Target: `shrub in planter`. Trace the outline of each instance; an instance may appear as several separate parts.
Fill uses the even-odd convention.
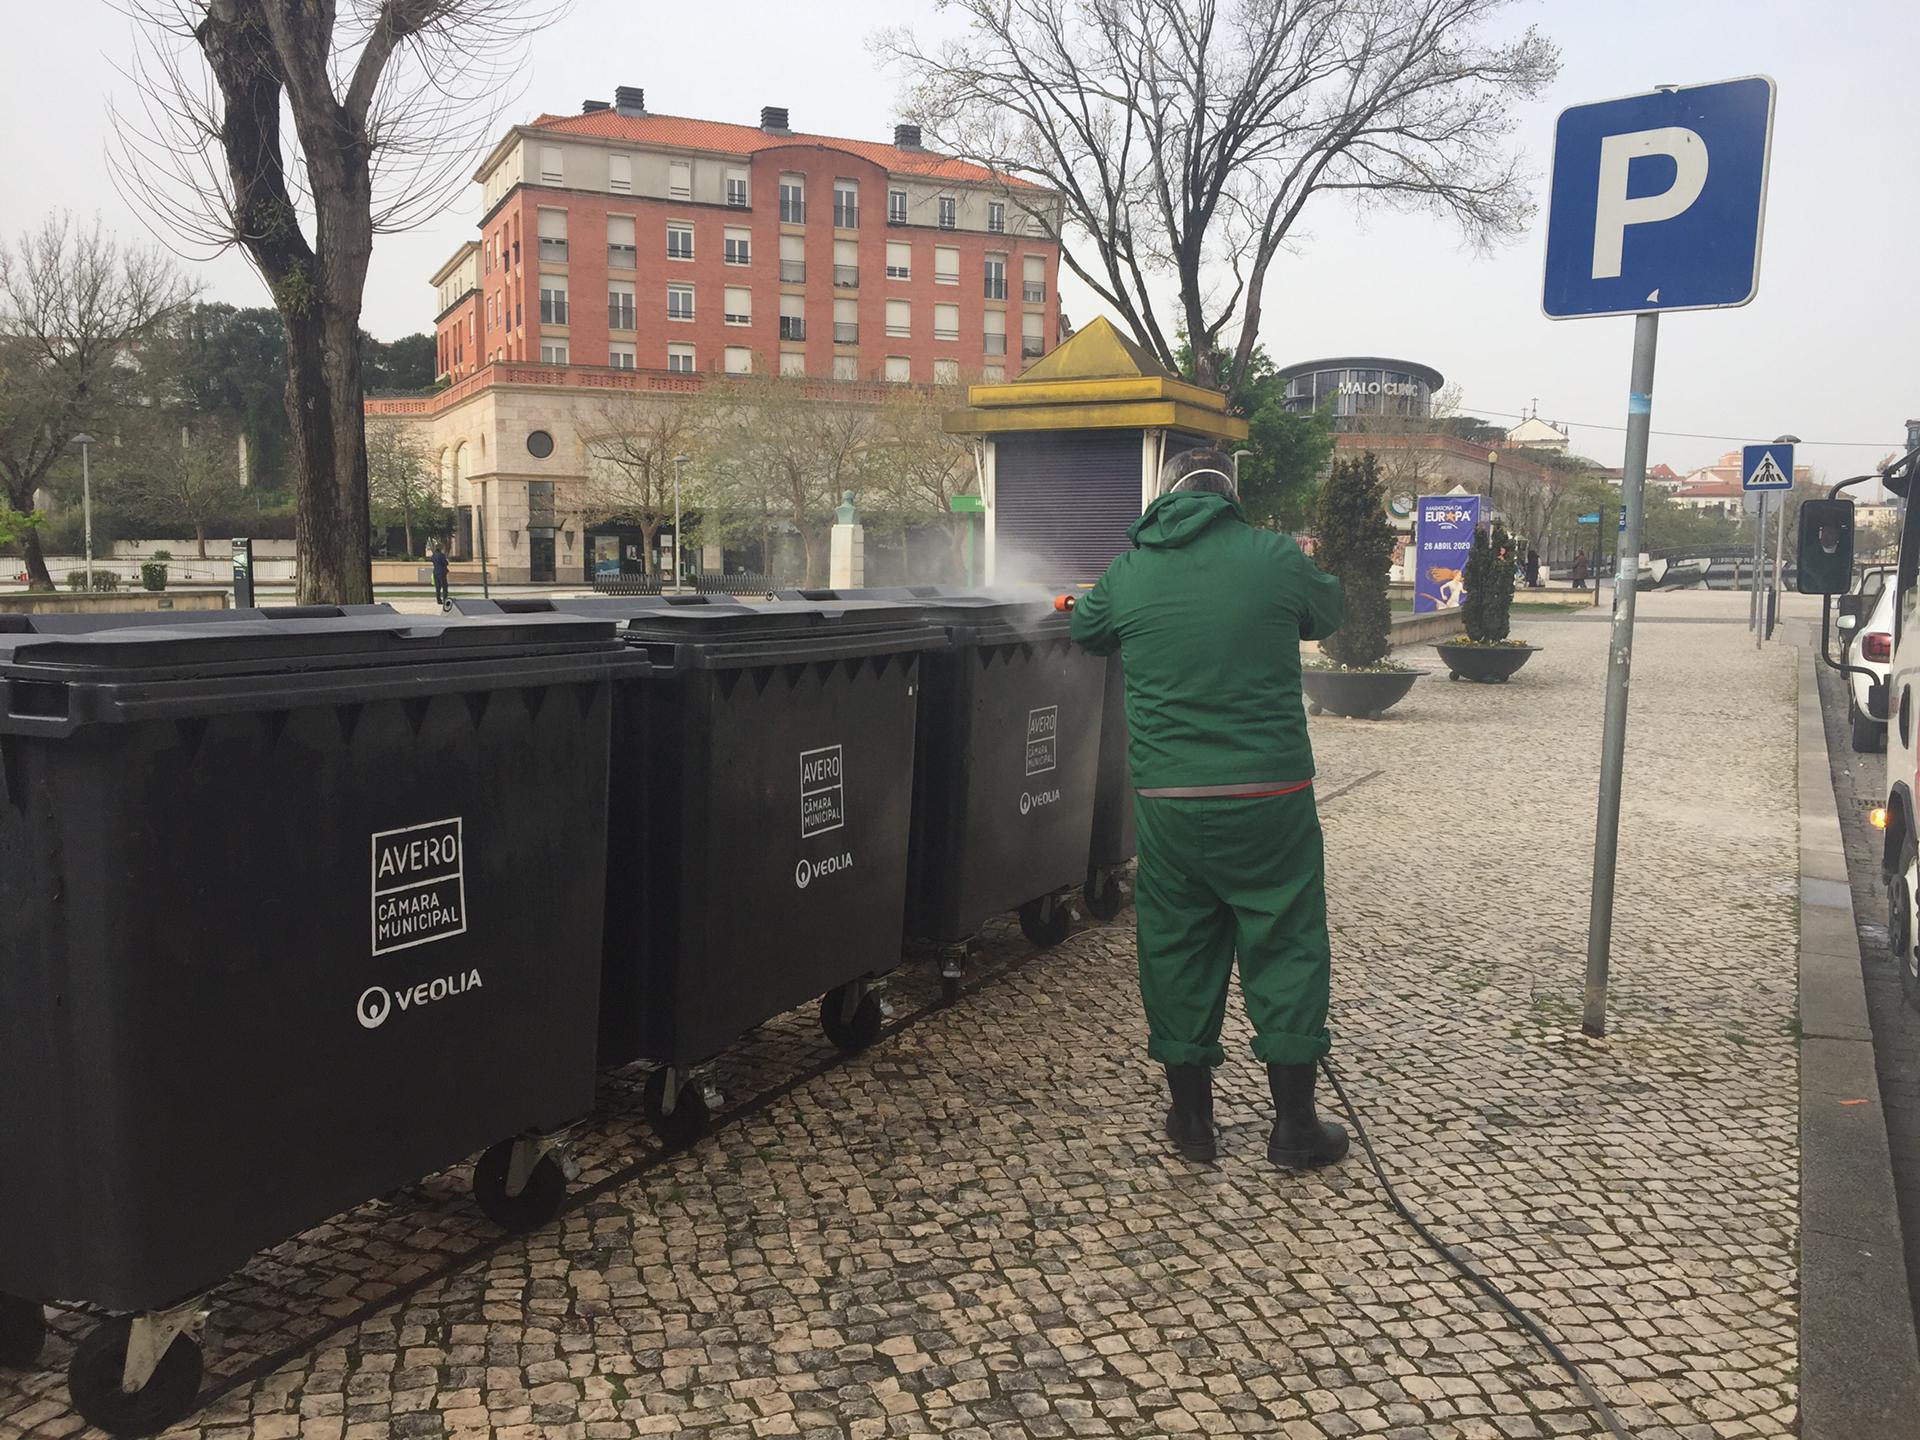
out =
[[[1320,492],[1315,519],[1315,562],[1343,582],[1346,618],[1340,630],[1321,643],[1327,661],[1303,668],[1303,686],[1314,714],[1326,709],[1345,716],[1375,716],[1403,698],[1421,672],[1389,660],[1391,614],[1387,584],[1396,536],[1384,512],[1384,488],[1375,456],[1367,451],[1357,458],[1337,460]]]
[[[142,585],[145,590],[152,592],[164,591],[168,581],[168,563],[172,558],[170,552],[163,550],[155,552],[149,560],[142,562],[140,569]]]
[[[92,573],[92,592],[118,591],[121,587],[121,578],[117,573],[96,567]],[[77,591],[89,590],[87,572],[83,569],[77,569],[69,575],[67,583],[70,590]]]
[[[1460,610],[1466,634],[1436,646],[1452,678],[1488,682],[1503,682],[1520,669],[1537,647],[1510,636],[1510,613],[1515,587],[1514,542],[1503,528],[1475,534],[1464,576],[1465,593]]]

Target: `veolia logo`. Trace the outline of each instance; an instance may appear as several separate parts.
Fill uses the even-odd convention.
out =
[[[1034,809],[1057,802],[1061,792],[1057,789],[1041,792],[1023,792],[1019,803],[1020,814],[1025,817]]]
[[[383,1024],[391,1012],[392,1002],[389,992],[382,987],[374,986],[364,991],[356,1004],[356,1016],[362,1028],[373,1029]]]
[[[383,1025],[396,1007],[403,1012],[482,988],[481,976],[476,968],[465,972],[421,982],[409,988],[392,992],[378,985],[364,990],[356,1003],[356,1017],[362,1028],[375,1029]]]
[[[852,867],[853,858],[850,852],[813,861],[802,859],[797,865],[795,871],[795,883],[797,888],[806,889],[812,880],[821,876],[834,874]]]

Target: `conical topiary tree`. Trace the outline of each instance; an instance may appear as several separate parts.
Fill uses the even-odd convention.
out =
[[[1478,644],[1494,644],[1506,641],[1510,633],[1510,610],[1515,588],[1512,538],[1502,529],[1496,527],[1490,531],[1476,531],[1463,578],[1465,589],[1461,607],[1463,624],[1469,641]]]
[[[1396,535],[1385,514],[1383,487],[1376,458],[1369,450],[1356,459],[1337,459],[1319,493],[1315,519],[1315,559],[1320,568],[1341,580],[1345,596],[1345,621],[1340,630],[1322,644],[1334,664],[1352,668],[1378,666],[1389,653],[1390,608],[1388,598],[1388,577]]]

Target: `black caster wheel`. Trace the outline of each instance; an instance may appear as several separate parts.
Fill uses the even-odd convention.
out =
[[[1459,672],[1455,671],[1449,671],[1449,680],[1458,682],[1461,678]]]
[[[1042,948],[1050,948],[1062,942],[1068,935],[1071,923],[1071,915],[1067,905],[1057,897],[1050,895],[1028,902],[1020,907],[1018,917],[1022,932],[1031,943]]]
[[[960,975],[941,974],[941,997],[943,1005],[950,1006],[956,1003],[960,997],[962,980]]]
[[[845,987],[836,987],[821,998],[820,1023],[828,1039],[844,1052],[855,1053],[870,1047],[878,1037],[883,1024],[883,1017],[878,996],[870,991],[862,995],[850,1018],[845,1017]],[[957,976],[954,989],[957,995]]]
[[[85,1420],[114,1437],[153,1436],[190,1414],[201,1384],[203,1363],[200,1345],[185,1333],[175,1338],[140,1391],[130,1394],[121,1389],[132,1326],[130,1318],[114,1318],[101,1323],[80,1342],[68,1368],[69,1392],[74,1406]]]
[[[1310,703],[1308,707],[1308,713],[1312,716],[1321,716],[1324,712],[1324,707],[1317,703]]]
[[[1103,870],[1092,875],[1083,888],[1083,899],[1089,912],[1094,918],[1103,922],[1112,921],[1122,910],[1125,897],[1120,883],[1112,872]]]
[[[0,1295],[0,1366],[27,1368],[37,1363],[47,1332],[43,1309],[39,1303],[8,1295]]]
[[[684,1079],[677,1090],[672,1112],[665,1110],[669,1070],[664,1067],[651,1072],[645,1084],[642,1098],[645,1116],[656,1135],[668,1146],[678,1148],[690,1145],[706,1134],[712,1121],[703,1089],[691,1079]]]
[[[507,1194],[507,1181],[516,1140],[505,1140],[486,1150],[475,1165],[472,1184],[474,1198],[485,1216],[510,1234],[526,1233],[544,1225],[557,1214],[565,1196],[567,1180],[558,1162],[550,1153],[542,1154],[530,1173],[523,1189],[516,1196]]]

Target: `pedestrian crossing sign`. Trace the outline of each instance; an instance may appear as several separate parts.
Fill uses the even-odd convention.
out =
[[[1743,491],[1791,490],[1793,483],[1793,445],[1776,443],[1743,446],[1741,474]]]

